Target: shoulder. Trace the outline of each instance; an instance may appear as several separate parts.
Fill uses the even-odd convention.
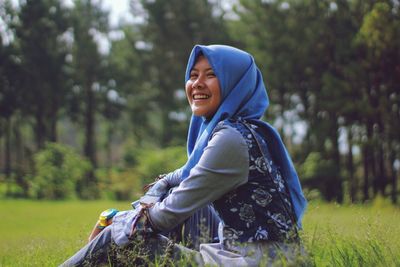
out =
[[[247,144],[243,136],[238,128],[238,121],[225,120],[218,123],[214,129],[210,137],[209,144],[218,146],[221,149],[227,152],[229,151],[246,150],[247,152]]]
[[[241,139],[245,139],[248,134],[248,130],[246,127],[245,122],[239,119],[227,119],[222,121],[221,121],[217,124],[212,133],[211,138],[212,138],[214,134],[222,131],[224,133],[228,135],[236,136],[236,138]]]
[[[248,166],[249,156],[249,152],[246,141],[237,129],[228,123],[220,122],[215,128],[210,138],[199,163],[201,165],[207,166],[211,169],[228,170],[240,169],[246,172]]]

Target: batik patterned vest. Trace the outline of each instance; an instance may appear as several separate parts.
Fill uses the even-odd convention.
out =
[[[247,143],[249,156],[249,170],[247,183],[228,193],[214,202],[214,206],[223,222],[223,243],[227,245],[245,242],[252,242],[260,240],[271,241],[292,241],[297,239],[297,233],[294,220],[294,214],[291,202],[285,182],[279,170],[278,166],[274,164],[273,158],[268,150],[268,142],[258,127],[239,118],[234,120],[226,120],[221,122],[216,126],[215,131],[224,125],[228,125],[239,131]]]

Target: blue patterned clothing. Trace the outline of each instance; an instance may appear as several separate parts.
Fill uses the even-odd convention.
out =
[[[151,222],[157,230],[168,231],[189,217],[197,210],[204,206],[212,203],[222,222],[218,235],[220,240],[227,244],[237,241],[241,243],[261,240],[268,241],[290,241],[297,238],[293,208],[286,184],[279,169],[268,150],[268,141],[259,127],[241,120],[225,120],[217,124],[213,132],[200,162],[192,171],[189,177],[180,183],[178,187],[167,197],[162,201],[154,205],[149,211]],[[168,183],[177,179],[172,179],[167,175],[166,179]],[[257,135],[257,140],[253,137]]]
[[[297,233],[294,218],[294,214],[290,198],[287,187],[278,167],[274,162],[272,157],[268,150],[268,141],[263,135],[256,125],[251,124],[240,119],[236,120],[231,119],[220,122],[215,129],[216,132],[222,127],[228,125],[239,131],[247,144],[249,156],[249,164],[248,181],[234,190],[230,191],[214,202],[214,206],[220,217],[223,223],[222,232],[222,243],[229,246],[235,242],[252,242],[261,240],[270,241],[289,241],[297,239]]]

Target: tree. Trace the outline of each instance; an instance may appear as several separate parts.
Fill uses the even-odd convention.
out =
[[[338,141],[339,137],[340,100],[343,93],[340,89],[344,87],[342,70],[343,62],[349,57],[343,48],[351,37],[352,26],[348,19],[344,3],[338,3],[334,8],[330,6],[329,1],[255,1],[242,0],[237,11],[242,20],[233,23],[238,35],[244,36],[245,44],[260,62],[260,66],[269,86],[268,92],[271,98],[271,110],[268,114],[271,119],[275,118],[284,122],[280,129],[282,136],[286,138],[283,126],[295,122],[293,114],[297,115],[297,119],[307,123],[307,132],[302,145],[302,156],[299,160],[303,161],[311,151],[319,151],[324,160],[332,160],[336,166],[335,173],[325,177],[325,186],[330,190],[324,190],[326,199],[342,201],[342,182],[340,178],[340,158]],[[341,11],[337,12],[338,7]]]
[[[347,175],[352,199],[356,199],[358,182],[355,176],[353,148],[361,145],[363,157],[365,174],[364,181],[364,200],[368,199],[371,186],[375,194],[379,192],[385,194],[388,181],[388,172],[392,175],[392,196],[396,195],[397,186],[393,166],[398,154],[397,142],[399,129],[395,119],[398,118],[398,94],[393,89],[397,83],[399,55],[398,38],[398,6],[391,1],[347,1],[343,0],[327,1],[282,1],[259,1],[241,0],[236,10],[241,19],[231,23],[235,36],[240,36],[244,46],[255,55],[268,82],[271,99],[271,109],[276,118],[287,123],[293,122],[293,118],[298,118],[307,124],[307,131],[296,159],[303,162],[312,151],[318,152],[322,160],[330,160],[336,168],[331,170],[330,177],[323,185],[326,199],[339,201],[343,200],[343,175]],[[347,132],[348,143],[347,164],[343,162],[344,157],[339,148],[340,131]],[[282,135],[286,133],[281,129]]]
[[[136,144],[142,146],[149,141],[153,142],[156,137],[153,133],[157,130],[152,127],[151,118],[151,114],[154,105],[150,104],[153,102],[157,92],[151,85],[152,75],[146,66],[150,65],[150,52],[143,47],[140,47],[142,37],[138,25],[128,25],[122,25],[120,30],[123,34],[123,38],[112,41],[111,46],[110,53],[108,57],[110,78],[115,85],[114,88],[117,93],[117,97],[116,101],[120,103],[119,107],[129,114],[129,125],[126,125],[126,132],[133,132],[133,138]]]
[[[18,87],[18,75],[20,72],[19,66],[15,60],[17,52],[16,51],[15,43],[3,43],[3,39],[0,34],[0,61],[1,63],[0,68],[0,123],[2,126],[0,132],[0,136],[4,136],[5,141],[4,158],[4,173],[7,180],[10,180],[11,170],[11,121],[12,115],[18,110],[18,97],[16,88]],[[14,11],[8,0],[1,8],[0,13],[4,18],[3,23],[10,25],[14,15]],[[3,32],[3,34],[7,34],[7,32]]]
[[[85,132],[84,155],[89,159],[94,168],[97,166],[96,153],[95,117],[97,110],[98,93],[104,90],[102,74],[104,70],[103,58],[98,49],[98,44],[95,39],[108,30],[108,16],[106,12],[101,9],[101,1],[83,0],[76,0],[74,3],[74,8],[72,12],[72,20],[74,41],[73,54],[72,52],[74,75],[74,91],[75,95],[73,97],[75,101],[70,101],[74,104],[71,108],[72,112],[72,116],[82,121],[84,125]],[[88,198],[97,197],[99,192],[93,188],[97,188],[97,180],[93,172],[89,172],[86,179],[79,185],[81,197]],[[94,191],[88,192],[89,189]]]
[[[23,96],[25,102],[22,108],[24,113],[28,116],[32,114],[35,120],[35,133],[37,148],[42,148],[45,141],[57,141],[57,120],[67,92],[65,67],[67,51],[67,46],[65,38],[65,34],[68,27],[68,22],[66,10],[59,1],[53,0],[42,0],[38,1],[28,0],[21,3],[18,15],[18,22],[15,26],[15,30],[20,50],[20,64],[23,72],[22,77],[22,86],[17,88]]]
[[[6,116],[6,166],[6,174],[9,174],[11,165],[10,160],[12,153],[8,152],[12,140],[15,163],[15,181],[22,189],[22,195],[27,196],[29,185],[25,176],[23,166],[23,149],[20,129],[21,117],[25,121],[33,120],[33,130],[37,149],[41,149],[47,140],[57,141],[57,122],[66,92],[65,80],[66,76],[64,66],[66,59],[66,41],[63,37],[68,26],[68,21],[66,17],[66,9],[57,1],[48,0],[34,1],[27,0],[19,4],[19,9],[13,10],[7,0],[6,5],[6,14],[5,18],[9,32],[9,43],[5,52],[5,65],[4,94],[5,105],[2,114]]]
[[[147,20],[141,25],[142,43],[149,53],[149,64],[143,65],[144,71],[150,74],[149,87],[156,92],[148,106],[157,115],[160,132],[158,138],[162,146],[173,143],[184,144],[182,137],[176,140],[176,136],[184,136],[186,132],[186,123],[172,118],[173,111],[181,114],[186,113],[186,102],[185,97],[175,97],[184,86],[184,74],[188,56],[194,44],[229,43],[222,17],[213,14],[213,5],[205,0],[194,0],[183,2],[178,0],[166,1],[159,0],[153,1],[143,1],[132,0],[133,12],[137,12],[141,8]]]
[[[4,174],[8,182],[10,184],[12,167],[11,164],[11,152],[12,138],[11,134],[12,124],[12,115],[17,112],[18,108],[19,97],[16,90],[19,70],[18,65],[12,60],[13,50],[14,50],[12,45],[3,46],[0,39],[0,60],[2,64],[0,68],[0,123],[1,127],[0,136],[4,136],[5,143],[4,156]]]
[[[370,107],[368,116],[364,118],[366,130],[367,140],[364,145],[365,171],[366,184],[369,178],[369,174],[372,173],[372,181],[374,194],[380,193],[385,196],[387,184],[391,183],[392,191],[391,193],[393,202],[397,202],[397,182],[396,171],[394,167],[396,158],[399,158],[399,135],[400,129],[398,124],[399,118],[399,109],[398,104],[400,99],[400,95],[396,89],[400,80],[400,36],[399,7],[391,1],[383,1],[373,4],[372,8],[366,13],[363,19],[362,24],[356,37],[356,41],[360,54],[360,64],[364,72],[368,78],[364,91],[364,95]],[[391,181],[389,181],[389,172],[391,177]]]

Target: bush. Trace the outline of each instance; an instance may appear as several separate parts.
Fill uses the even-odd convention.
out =
[[[187,158],[186,149],[183,147],[171,147],[163,149],[146,150],[139,153],[138,162],[138,172],[142,180],[142,185],[152,182],[157,175],[170,172],[182,166],[186,162]]]
[[[338,171],[338,167],[334,164],[332,160],[328,159],[324,159],[321,153],[315,152],[311,152],[308,156],[303,164],[299,169],[299,175],[302,181],[302,185],[306,188],[318,190],[322,195],[326,199],[330,201],[333,197],[332,192],[336,180],[340,179]]]
[[[92,167],[88,160],[84,159],[71,148],[67,146],[55,143],[47,143],[44,149],[34,155],[34,161],[36,173],[32,180],[31,192],[34,197],[41,199],[62,199],[74,197],[76,194],[76,185]]]
[[[122,169],[120,168],[112,168],[110,169],[101,169],[97,170],[96,175],[100,181],[100,190],[103,196],[109,199],[117,200],[121,201],[123,200],[127,200],[131,201],[136,199],[142,195],[142,187],[141,182],[136,170],[133,168]]]
[[[185,147],[170,147],[163,149],[154,149],[136,150],[130,149],[130,159],[134,158],[134,165],[125,163],[124,165],[130,167],[125,167],[106,169],[98,169],[95,176],[99,177],[100,183],[100,190],[105,198],[117,200],[135,200],[143,194],[142,187],[146,184],[153,182],[155,177],[163,173],[167,173],[180,167],[185,163],[187,158]]]

